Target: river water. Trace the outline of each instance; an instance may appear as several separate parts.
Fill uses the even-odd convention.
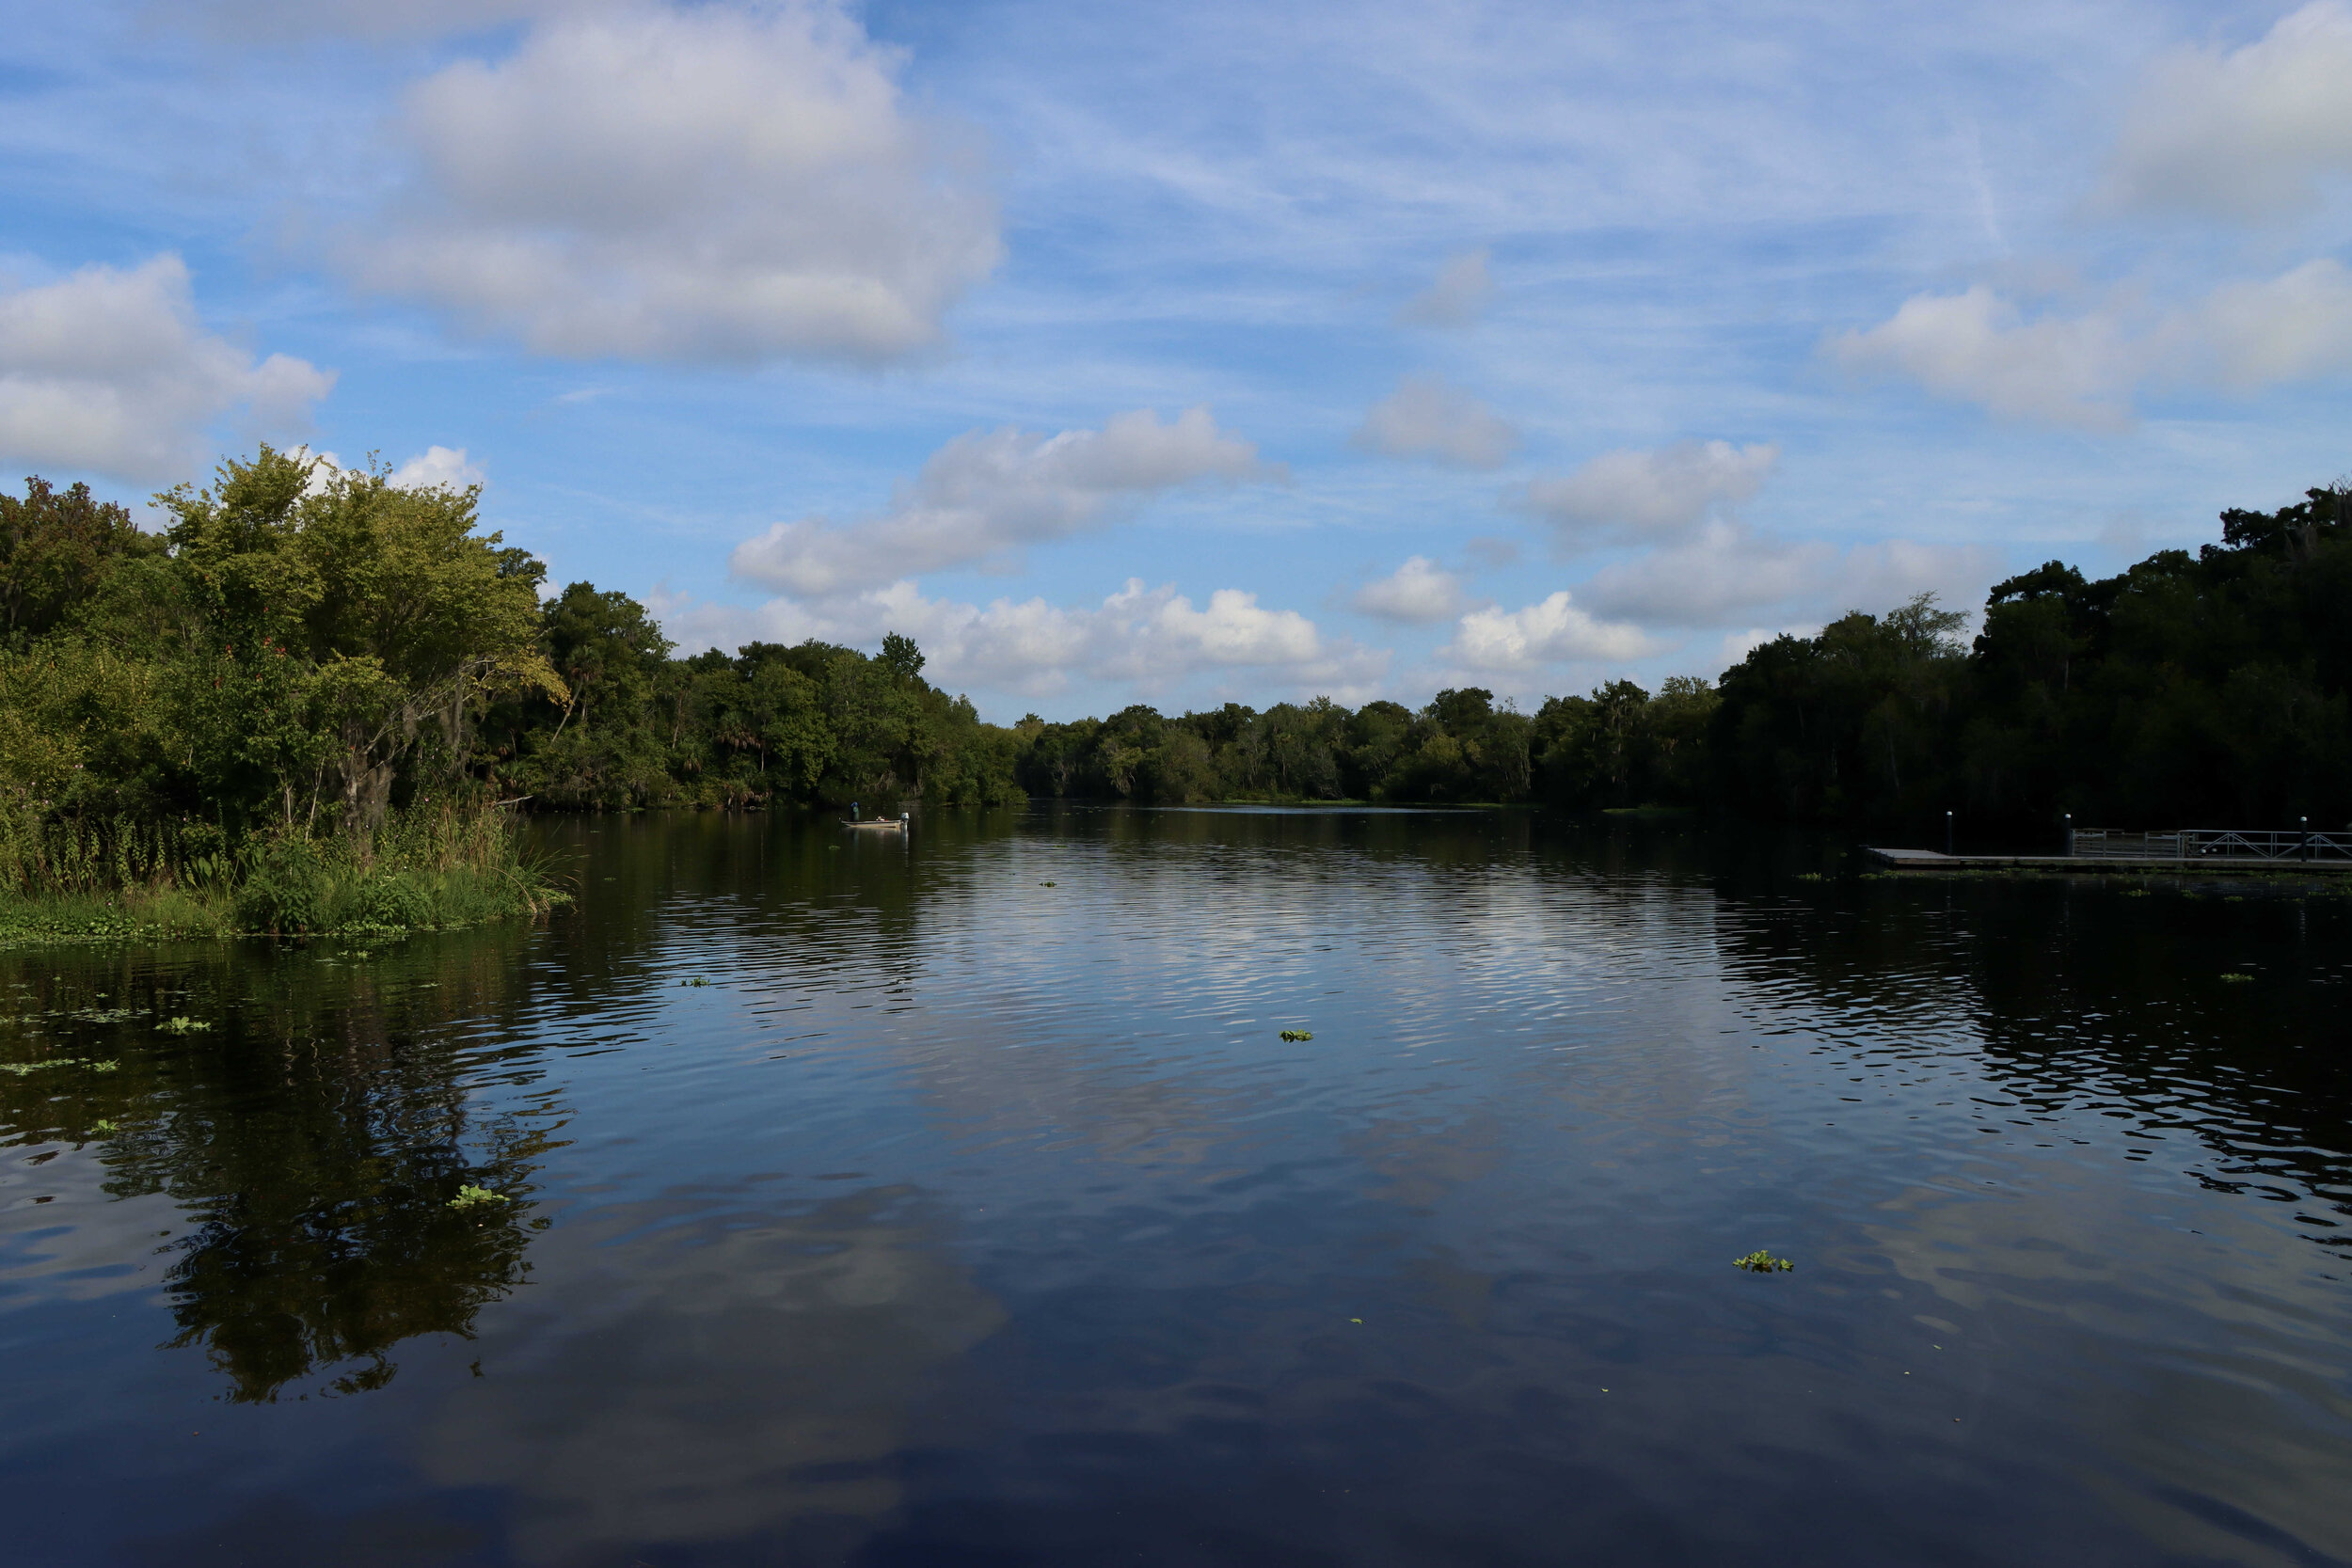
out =
[[[794,816],[571,818],[535,830],[579,881],[580,907],[538,927],[390,940],[0,953],[0,1556],[12,1564],[1931,1564],[2352,1562],[2352,885],[1863,879],[1839,845],[1512,814],[1073,810],[929,816],[903,839]],[[1758,1248],[1796,1264],[1765,1275],[1731,1266]]]

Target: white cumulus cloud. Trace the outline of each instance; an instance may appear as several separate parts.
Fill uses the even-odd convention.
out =
[[[1768,443],[1736,447],[1724,440],[1680,442],[1656,450],[1619,450],[1600,454],[1566,476],[1535,481],[1524,491],[1524,504],[1553,526],[1564,547],[1573,548],[1615,540],[1674,538],[1688,534],[1712,515],[1753,498],[1777,464],[1778,448]]]
[[[2176,210],[2255,221],[2314,206],[2321,179],[2352,171],[2352,9],[2337,0],[2319,0],[2280,19],[2264,38],[2233,51],[2191,49],[2169,55],[2153,67],[2126,116],[2101,190],[2102,204],[2113,209]]]
[[[1394,392],[1372,406],[1350,442],[1359,449],[1398,456],[1422,457],[1471,468],[1493,468],[1505,462],[1518,444],[1518,431],[1468,392],[1434,374],[1409,373],[1402,377]]]
[[[1461,616],[1453,640],[1437,653],[1439,660],[1452,666],[1473,671],[1521,671],[1559,662],[1630,661],[1662,650],[1663,645],[1634,626],[1598,619],[1573,601],[1573,595],[1564,589],[1516,611],[1489,606]]]
[[[522,17],[564,8],[564,0],[149,0],[141,8],[158,22],[180,24],[243,42],[282,42],[288,38],[351,36],[372,39],[411,38],[479,30]]]
[[[1348,602],[1354,609],[1375,617],[1408,624],[1427,624],[1452,619],[1463,611],[1466,596],[1459,578],[1428,558],[1417,555],[1406,560],[1393,574],[1360,587]]]
[[[822,595],[873,587],[913,575],[1000,557],[1024,546],[1061,538],[1109,521],[1153,495],[1200,481],[1237,481],[1273,476],[1249,442],[1219,430],[1205,408],[1195,408],[1166,423],[1149,409],[1117,415],[1099,431],[1077,430],[1048,436],[1009,428],[960,436],[933,453],[913,482],[900,486],[887,512],[843,526],[818,516],[775,525],[735,549],[729,568],[739,578],[799,595]]]
[[[362,287],[443,308],[478,331],[517,339],[535,353],[576,357],[754,362],[796,355],[885,360],[937,341],[946,307],[994,265],[1001,251],[993,199],[935,130],[908,116],[892,73],[893,61],[831,0],[748,8],[626,4],[543,19],[505,59],[459,59],[412,88],[402,125],[416,160],[414,182],[338,251]]]
[[[93,264],[54,283],[0,290],[0,460],[30,467],[97,473],[138,483],[196,478],[212,455],[208,433],[215,422],[233,415],[261,435],[278,435],[307,426],[311,406],[333,388],[335,374],[279,353],[262,358],[204,328],[196,312],[190,276],[180,257],[165,253],[129,270]]]
[[[1460,327],[1473,325],[1490,302],[1494,290],[1489,271],[1490,251],[1483,247],[1448,259],[1430,287],[1408,301],[1398,312],[1398,322],[1406,325],[1438,327]]]
[[[1751,626],[1759,611],[1776,611],[1773,620],[1820,622],[1847,610],[1883,610],[1923,591],[1934,591],[1955,605],[1972,605],[2002,570],[2002,557],[1991,549],[1892,540],[1840,548],[1827,542],[1785,539],[1729,521],[1715,521],[1686,540],[1603,568],[1586,586],[1586,598],[1597,613],[1650,626],[1692,628]]]
[[[464,488],[486,483],[486,474],[463,447],[454,449],[436,444],[391,468],[388,478],[393,485],[405,488]],[[336,451],[310,448],[306,445],[294,449],[293,455],[316,460],[309,486],[311,494],[324,493],[338,473],[348,471]]]
[[[1146,694],[1165,690],[1203,671],[1246,671],[1271,684],[1359,701],[1372,692],[1387,669],[1388,654],[1327,635],[1298,611],[1262,607],[1255,594],[1236,589],[1216,589],[1202,606],[1166,584],[1154,589],[1135,578],[1097,604],[1069,607],[1003,596],[984,606],[926,595],[905,579],[861,593],[803,601],[783,597],[752,610],[700,604],[656,594],[649,602],[670,635],[684,646],[729,646],[755,638],[790,641],[809,638],[869,646],[893,629],[914,637],[926,653],[926,676],[947,687],[976,686],[1041,697],[1065,689],[1075,679],[1122,682]]]
[[[1681,542],[1606,567],[1588,584],[1588,597],[1606,613],[1654,626],[1698,626],[1717,625],[1764,607],[1809,599],[1836,568],[1836,547],[1818,541],[1791,542],[1727,521],[1715,521]]]
[[[2176,347],[2201,360],[2216,379],[2234,389],[2250,390],[2276,384],[2307,380],[2352,369],[2352,273],[2331,259],[2317,259],[2272,279],[2224,284],[2158,335],[2158,364],[2165,351]]]
[[[1996,416],[2098,430],[2128,427],[2136,394],[2148,386],[2213,386],[2242,393],[2352,372],[2352,270],[2323,257],[2269,278],[2229,282],[2170,310],[2143,309],[2112,298],[2071,317],[2051,313],[2028,321],[2019,308],[1980,284],[1955,295],[1919,294],[1906,301],[1887,322],[1826,339],[1824,352],[1848,371],[1910,379],[1933,395],[1977,404]]]
[[[2133,376],[2136,357],[2118,320],[2106,313],[2026,320],[2017,307],[1980,283],[1957,295],[1919,294],[1906,300],[1886,323],[1830,339],[1826,350],[1840,366],[1854,372],[1893,374],[1915,382],[1934,396],[1978,404],[1997,416],[2097,429],[2116,429],[2129,421],[2122,400]]]
[[[424,452],[410,458],[393,469],[391,483],[405,488],[439,487],[461,489],[485,483],[485,474],[479,465],[469,459],[466,449],[433,445]]]

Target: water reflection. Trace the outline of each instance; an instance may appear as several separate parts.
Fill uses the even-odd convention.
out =
[[[2352,1246],[2352,1058],[2318,1043],[2334,1038],[2352,982],[2352,899],[2342,883],[2049,880],[1856,885],[1760,902],[1720,927],[1727,967],[1781,1027],[1804,1027],[1851,1049],[1837,1054],[1852,1084],[1879,1097],[1918,1085],[1954,1042],[1979,1053],[1998,1092],[1971,1097],[1981,1132],[2026,1148],[2055,1148],[2074,1138],[2061,1129],[2088,1115],[2122,1123],[2128,1162],[2161,1161],[2215,1191],[2249,1194],[2292,1207],[2310,1242],[2340,1251]]]
[[[1841,1106],[1947,1107],[1954,1118],[1943,1174],[1881,1200],[1850,1266],[1887,1268],[1941,1302],[1921,1323],[1957,1340],[1967,1323],[2065,1339],[2071,1354],[2037,1357],[2038,1402],[2071,1429],[2102,1433],[2103,1458],[2086,1470],[2102,1500],[2153,1543],[2217,1561],[2352,1559],[2352,1518],[2341,1508],[2352,1404],[2343,1386],[2344,1247],[2352,1242],[2352,1078],[2336,1038],[2352,914],[2335,885],[1996,881],[1815,891],[1799,899],[1763,899],[1722,928],[1726,959],[1775,1027],[1814,1037],[1810,1062]],[[2217,1208],[2196,1195],[2256,1201]]]
[[[514,965],[514,934],[397,943],[381,952],[346,945],[192,949],[183,955],[8,955],[0,967],[14,1009],[0,1029],[0,1055],[22,1070],[0,1074],[0,1141],[85,1145],[95,1154],[102,1192],[117,1200],[167,1194],[177,1208],[163,1280],[181,1347],[200,1347],[238,1402],[271,1402],[286,1391],[354,1394],[383,1386],[397,1373],[391,1348],[419,1334],[468,1335],[482,1306],[506,1296],[528,1273],[532,1171],[552,1146],[547,1106],[529,1114],[477,1109],[467,1054],[437,1027],[451,1017],[498,1011]],[[498,1191],[506,1201],[453,1210],[449,1200],[469,1183]]]
[[[2345,903],[2036,883],[1839,881],[1839,845],[1518,815],[1056,811],[932,816],[891,842],[809,818],[584,818],[541,825],[580,880],[580,909],[541,928],[429,939],[373,953],[261,944],[176,954],[0,956],[15,1017],[1,1026],[0,1238],[0,1497],[28,1561],[421,1563],[1481,1562],[2262,1562],[2352,1560],[2340,1486],[2352,1463],[2344,1262],[2352,1102],[2331,1029],[2352,955]],[[1728,1267],[1759,1244],[1801,1262],[1770,1280]],[[471,1181],[512,1196],[489,1212],[446,1207]]]
[[[1005,1323],[1003,1307],[949,1261],[941,1212],[916,1189],[868,1188],[793,1212],[745,1190],[679,1193],[653,1202],[614,1206],[552,1239],[547,1268],[564,1281],[561,1323],[516,1323],[482,1345],[492,1375],[454,1395],[418,1435],[423,1472],[449,1485],[504,1487],[512,1497],[514,1552],[528,1561],[568,1561],[624,1537],[648,1548],[730,1540],[741,1548],[793,1544],[812,1529],[828,1539],[861,1537],[899,1507],[909,1415],[937,1385],[942,1370]]]

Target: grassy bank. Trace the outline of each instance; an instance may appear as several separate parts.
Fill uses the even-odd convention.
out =
[[[14,835],[0,867],[0,946],[92,940],[156,940],[260,934],[289,936],[457,928],[534,917],[570,899],[551,867],[523,852],[516,825],[504,814],[482,812],[397,816],[368,843],[293,837],[250,841],[233,850],[215,847],[200,831],[173,835],[135,824],[44,823]]]

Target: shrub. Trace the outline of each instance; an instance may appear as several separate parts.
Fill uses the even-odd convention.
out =
[[[238,924],[246,929],[281,934],[307,933],[320,928],[328,892],[326,873],[318,848],[307,840],[286,839],[268,844],[258,856],[235,904]]]
[[[363,875],[352,891],[344,915],[337,923],[340,927],[393,929],[421,928],[435,924],[435,899],[414,876],[405,872],[377,870]]]

